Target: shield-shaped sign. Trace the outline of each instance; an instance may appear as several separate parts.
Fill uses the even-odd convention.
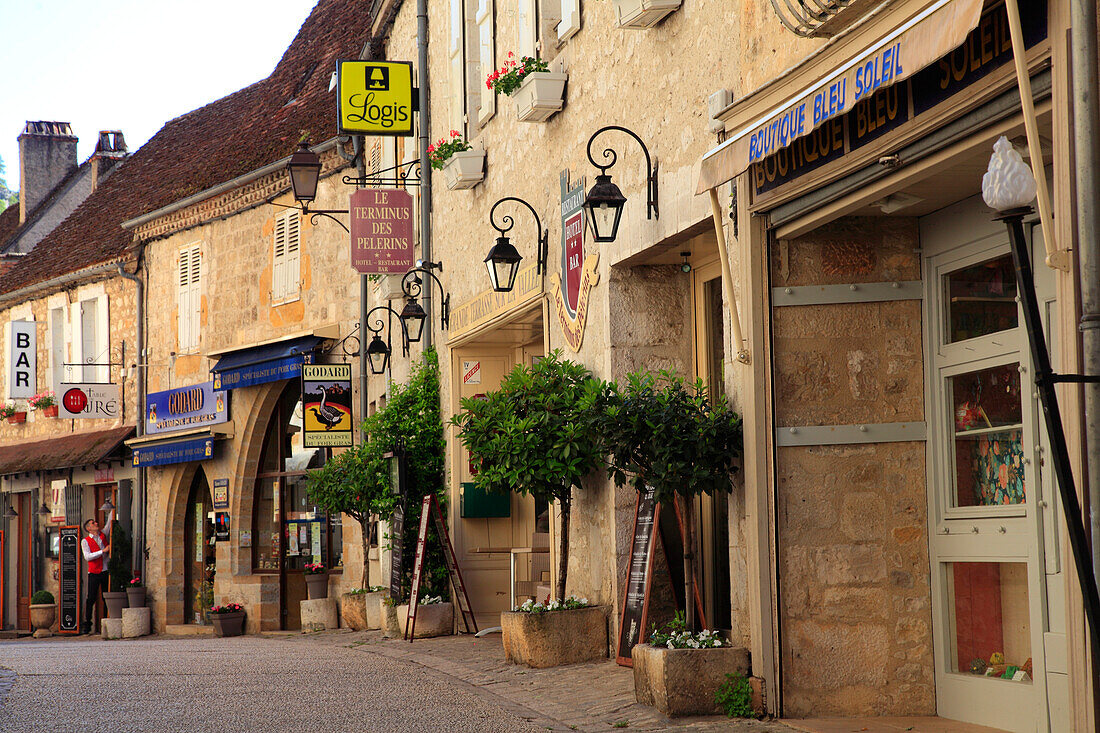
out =
[[[567,180],[563,176],[562,185],[562,203],[561,207],[562,219],[562,276],[564,304],[571,318],[576,317],[580,294],[584,261],[583,239],[584,225],[583,216],[584,188],[583,179],[577,188],[568,189]]]

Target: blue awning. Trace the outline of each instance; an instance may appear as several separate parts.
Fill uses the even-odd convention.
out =
[[[318,336],[305,336],[275,343],[240,350],[222,356],[212,370],[215,390],[228,390],[292,378],[300,376],[302,363],[312,363],[312,353],[324,339]]]
[[[133,458],[132,465],[136,467],[145,466],[165,465],[212,458],[214,438],[207,436],[155,443],[133,447]]]

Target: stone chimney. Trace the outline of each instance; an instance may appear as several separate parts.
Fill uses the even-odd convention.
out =
[[[122,132],[117,130],[105,130],[99,132],[99,137],[91,161],[91,169],[92,191],[96,189],[100,181],[104,179],[112,168],[127,155],[127,148]]]
[[[33,211],[66,176],[77,167],[77,139],[72,133],[69,122],[27,121],[23,133],[18,137],[20,160],[20,223],[22,224]]]

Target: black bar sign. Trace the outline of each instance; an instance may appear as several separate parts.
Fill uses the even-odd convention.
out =
[[[402,584],[405,570],[404,566],[403,543],[405,519],[405,499],[403,496],[397,506],[394,513],[389,522],[389,529],[391,552],[390,598],[397,602],[402,599]]]
[[[80,630],[80,567],[79,562],[80,552],[79,526],[60,526],[59,586],[60,608],[59,633],[78,634]]]
[[[624,666],[632,666],[632,648],[640,641],[645,629],[648,613],[648,598],[652,569],[654,525],[657,521],[659,508],[652,488],[648,486],[644,493],[639,493],[629,562],[625,596],[619,631],[617,662]]]

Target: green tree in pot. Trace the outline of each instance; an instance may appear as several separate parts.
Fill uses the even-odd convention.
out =
[[[639,493],[652,486],[657,501],[666,506],[678,500],[687,536],[684,540],[684,593],[687,628],[695,627],[692,581],[694,574],[692,506],[694,499],[701,494],[729,494],[732,490],[731,475],[738,470],[743,450],[742,420],[723,397],[711,402],[702,380],[687,388],[683,379],[663,369],[657,376],[649,372],[631,373],[623,387],[615,383],[605,383],[589,397],[599,431],[607,442],[610,458],[608,473],[620,487],[630,480]]]
[[[111,553],[107,563],[107,570],[109,578],[109,590],[103,591],[103,598],[108,610],[108,618],[121,618],[121,610],[130,606],[127,590],[132,577],[131,568],[131,540],[119,521],[113,523],[110,537]]]
[[[462,399],[463,412],[451,419],[459,428],[461,439],[478,466],[475,482],[481,490],[506,493],[513,491],[550,502],[557,501],[562,515],[559,561],[555,599],[564,601],[568,569],[569,527],[573,489],[582,487],[581,480],[601,466],[606,451],[594,422],[595,412],[585,407],[591,404],[591,395],[598,391],[598,383],[584,366],[560,358],[560,351],[555,351],[531,367],[518,366],[501,381],[500,388],[481,397]]]

